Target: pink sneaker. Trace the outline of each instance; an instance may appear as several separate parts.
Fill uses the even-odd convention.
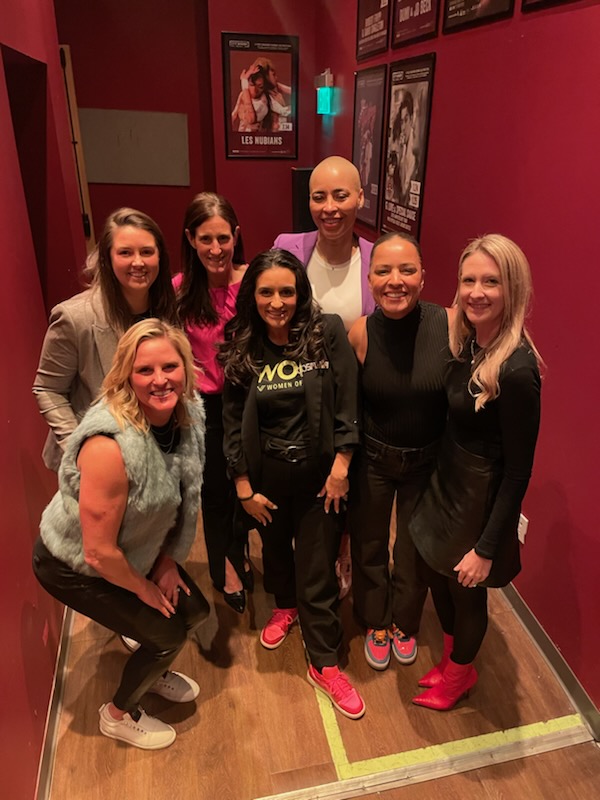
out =
[[[275,649],[281,645],[285,639],[291,626],[298,618],[298,612],[296,608],[275,608],[270,618],[262,630],[260,637],[260,641],[263,646],[268,649]]]
[[[377,629],[369,628],[365,637],[364,648],[365,657],[370,666],[377,670],[384,670],[389,666],[390,660],[390,637],[387,629]]]
[[[326,694],[332,702],[335,708],[350,719],[358,719],[365,714],[365,704],[358,692],[353,687],[344,673],[336,666],[323,668],[321,673],[310,664],[307,675],[309,683]]]
[[[415,637],[407,636],[399,629],[394,625],[391,632],[391,649],[397,661],[404,665],[410,665],[417,659],[417,643]]]

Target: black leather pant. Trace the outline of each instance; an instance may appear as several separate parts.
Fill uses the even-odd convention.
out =
[[[170,666],[185,644],[188,633],[196,628],[209,614],[209,606],[201,591],[182,567],[178,567],[181,576],[192,593],[189,597],[181,591],[176,613],[168,619],[157,610],[144,603],[133,593],[101,578],[91,577],[75,572],[66,564],[53,556],[39,537],[34,545],[33,570],[38,580],[45,590],[59,601],[117,633],[134,639],[142,645],[126,662],[113,702],[116,707],[125,711],[135,710],[142,696]]]

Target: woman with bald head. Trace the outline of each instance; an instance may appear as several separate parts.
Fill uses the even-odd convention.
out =
[[[365,202],[358,169],[350,161],[339,156],[331,156],[320,162],[312,172],[309,186],[311,215],[318,230],[305,233],[281,234],[275,241],[274,246],[287,250],[295,255],[306,268],[315,298],[326,313],[340,314],[347,331],[360,316],[373,312],[374,304],[368,285],[369,260],[373,244],[353,233],[358,211]]]
[[[373,244],[353,233],[358,211],[364,203],[364,195],[358,170],[353,163],[340,156],[330,156],[319,163],[312,172],[309,185],[309,200],[311,215],[318,230],[305,233],[281,234],[275,241],[274,246],[287,250],[297,257],[306,268],[314,297],[324,312],[337,314],[341,317],[347,332],[361,316],[371,314],[375,306],[369,287],[369,265]],[[340,585],[340,597],[344,597],[351,585],[351,569],[348,537],[344,535],[336,568]]]

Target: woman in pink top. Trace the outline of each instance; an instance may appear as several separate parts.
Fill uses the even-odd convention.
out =
[[[223,450],[222,404],[223,371],[216,361],[216,343],[223,340],[224,325],[236,314],[236,301],[241,279],[247,267],[243,254],[243,248],[238,221],[231,204],[219,194],[204,192],[196,196],[186,211],[182,239],[182,272],[173,279],[178,298],[178,308],[198,367],[197,388],[203,397],[206,413],[206,460],[202,493],[202,516],[210,573],[213,583],[231,607],[241,614],[245,608],[245,588],[252,589],[252,575],[247,557],[247,533],[239,523],[236,512],[235,489],[227,474]]]

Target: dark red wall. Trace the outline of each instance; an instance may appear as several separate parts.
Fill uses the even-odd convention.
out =
[[[0,769],[3,797],[33,798],[54,672],[63,609],[39,587],[31,571],[31,550],[42,510],[54,490],[55,479],[41,463],[41,451],[46,432],[30,390],[47,321],[46,306],[74,291],[73,266],[83,260],[85,249],[82,233],[52,4],[47,0],[3,0],[0,33],[0,238],[3,245],[3,289],[0,295],[0,317],[3,323],[3,363],[10,374],[0,400],[0,486],[2,574],[0,594],[3,657],[0,661],[0,706],[3,723],[0,738]]]
[[[176,264],[179,258],[180,228],[184,210],[194,194],[205,189],[214,190],[216,185],[213,153],[211,101],[212,82],[208,51],[207,4],[186,0],[178,0],[177,5],[163,0],[102,0],[92,3],[55,0],[55,4],[60,43],[70,45],[78,107],[180,113],[187,113],[190,165],[190,187],[178,187],[101,184],[90,184],[90,200],[97,237],[109,212],[120,206],[130,206],[146,212],[158,222],[166,238],[172,259]]]
[[[291,229],[291,167],[313,165],[313,126],[315,103],[314,79],[315,4],[284,0],[262,3],[259,28],[255,6],[211,0],[206,3],[181,0],[174,15],[172,4],[163,0],[104,0],[90,4],[64,0],[55,0],[60,41],[71,48],[78,106],[83,107],[139,110],[187,113],[189,123],[190,187],[131,186],[90,183],[90,199],[97,234],[109,212],[123,204],[142,209],[154,217],[164,231],[174,264],[178,263],[181,220],[186,206],[195,192],[216,189],[232,200],[241,224],[248,258],[271,245],[276,234]],[[300,37],[299,156],[297,161],[227,160],[225,156],[222,66],[220,32],[226,30],[257,31],[294,34]]]
[[[337,152],[350,158],[352,137],[353,72],[362,67],[435,50],[437,57],[421,239],[427,268],[426,297],[448,304],[454,294],[457,259],[468,238],[497,230],[517,240],[531,260],[536,295],[531,327],[548,367],[543,390],[543,418],[534,474],[523,508],[531,523],[523,554],[524,570],[515,585],[595,702],[600,702],[600,637],[596,634],[600,600],[598,573],[600,546],[596,500],[596,450],[600,442],[596,400],[599,387],[596,365],[599,340],[595,306],[600,287],[596,238],[597,188],[600,184],[600,105],[598,98],[600,6],[594,3],[576,3],[525,15],[516,10],[512,19],[395,50],[357,64],[354,53],[355,28],[349,25],[339,48],[339,20],[356,19],[357,0],[332,0],[322,4],[317,52],[317,72],[331,65],[338,85],[343,86],[342,112],[320,145],[319,156]]]

